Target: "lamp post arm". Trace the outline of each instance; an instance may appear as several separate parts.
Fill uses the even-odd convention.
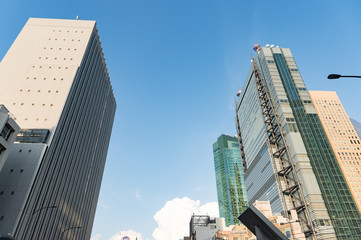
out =
[[[354,78],[361,78],[361,76],[346,76],[342,75],[341,77],[345,77]]]
[[[50,206],[41,208],[36,210],[36,211],[33,212],[32,216],[34,216],[34,214],[44,209],[55,208],[57,208],[57,206],[53,205],[55,206]]]
[[[79,226],[74,226],[76,227],[71,227],[66,229],[61,232],[61,236],[60,234],[61,239],[63,239],[63,234],[67,231],[71,230],[72,229],[79,229],[83,227]]]
[[[333,74],[329,74],[327,78],[330,79],[338,79],[342,77],[355,78],[361,78],[361,76],[351,76],[347,75]]]

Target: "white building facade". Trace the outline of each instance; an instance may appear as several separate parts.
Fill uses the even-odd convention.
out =
[[[13,234],[19,239],[89,239],[93,222],[116,106],[95,21],[40,19],[30,18],[0,64],[0,83],[10,86],[6,89],[0,89],[0,99],[16,117],[16,120],[22,128],[23,137],[19,137],[19,145],[11,157],[15,166],[9,166],[29,173],[26,178],[28,182],[27,186],[22,185],[12,186],[20,191],[19,200],[13,199],[14,205],[7,203],[13,212],[4,214],[4,222],[8,219],[16,223],[1,231]],[[30,165],[21,168],[28,157]],[[30,154],[26,157],[20,156],[26,151]],[[46,133],[46,139],[40,136]]]

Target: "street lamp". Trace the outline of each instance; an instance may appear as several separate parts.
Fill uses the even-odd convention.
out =
[[[60,238],[63,239],[63,234],[67,231],[68,231],[72,229],[79,229],[83,227],[79,226],[74,226],[76,227],[71,227],[66,229],[61,232]]]
[[[357,78],[361,78],[361,76],[350,76],[335,74],[331,74],[326,78],[331,79],[338,79],[342,77]]]
[[[289,224],[291,228],[292,235],[292,239],[296,239],[295,238],[294,234],[295,235],[293,228],[292,223],[300,222],[300,221],[299,219],[290,221],[288,218],[286,218],[287,222],[285,223],[286,222],[281,222],[280,225],[285,225]]]
[[[300,220],[289,221],[288,219],[286,220],[289,222],[281,222],[280,225],[284,225],[297,222],[300,222]]]
[[[49,206],[38,209],[37,210],[33,212],[32,216],[34,216],[35,213],[45,209],[51,209],[49,208],[53,209],[58,207],[54,205],[53,206]]]

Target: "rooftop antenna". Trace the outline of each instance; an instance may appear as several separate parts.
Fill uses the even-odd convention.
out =
[[[79,16],[76,16],[76,20],[79,20]]]

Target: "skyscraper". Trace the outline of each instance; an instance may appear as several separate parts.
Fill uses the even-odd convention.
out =
[[[354,119],[350,118],[350,120],[353,125],[353,127],[354,127],[357,134],[360,139],[361,137],[361,123],[359,122]]]
[[[309,96],[290,49],[270,46],[262,47],[255,45],[256,56],[252,60],[252,65],[237,102],[237,126],[241,148],[242,159],[245,169],[245,181],[250,205],[257,200],[270,200],[273,212],[282,212],[287,218],[293,209],[297,212],[305,236],[310,239],[340,239],[359,239],[361,232],[361,218],[333,151]]]
[[[89,239],[93,222],[116,106],[95,21],[40,19],[30,18],[0,64],[0,84],[8,88],[0,88],[0,99],[16,117],[21,129],[20,143],[26,143],[26,146],[18,151],[22,153],[25,149],[32,153],[36,150],[39,159],[37,167],[30,167],[35,171],[33,181],[29,187],[29,191],[25,193],[26,199],[20,209],[16,209],[20,214],[15,223],[15,235],[17,239]],[[14,159],[23,159],[19,154]],[[24,172],[30,170],[24,165]],[[34,142],[30,139],[39,139]]]
[[[338,97],[336,92],[324,91],[309,91],[309,94],[324,128],[330,143],[337,159],[339,165],[349,187],[360,212],[361,214],[361,145],[360,140],[351,122]]]
[[[242,165],[239,148],[238,139],[227,135],[221,135],[213,145],[214,162],[215,168],[217,189],[218,201],[220,216],[224,218],[227,226],[239,223],[238,216],[248,207]]]

